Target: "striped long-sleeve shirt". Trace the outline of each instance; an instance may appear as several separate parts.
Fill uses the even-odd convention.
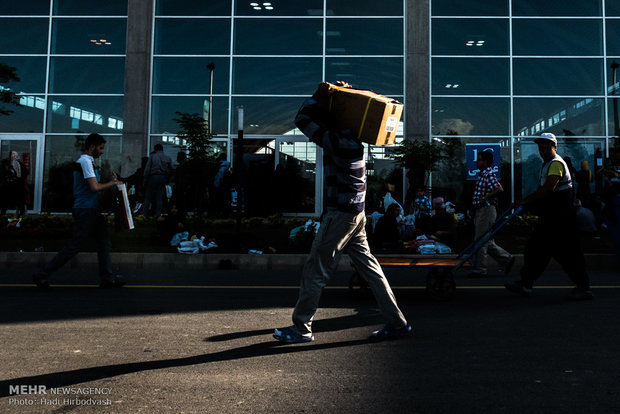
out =
[[[328,112],[318,106],[316,101],[310,98],[306,100],[300,109],[295,119],[295,123],[302,133],[307,136],[310,140],[322,148],[324,152],[323,159],[326,193],[325,207],[330,211],[336,210],[345,212],[356,213],[363,212],[365,207],[366,180],[365,171],[364,148],[361,142],[353,139],[348,131],[338,131],[330,127],[330,116]]]

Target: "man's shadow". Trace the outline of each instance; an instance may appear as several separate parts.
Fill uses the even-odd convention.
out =
[[[332,349],[369,344],[373,342],[368,339],[357,339],[340,342],[298,344],[293,346],[274,341],[262,342],[213,353],[181,358],[128,363],[94,367],[16,378],[0,381],[0,398],[9,396],[9,386],[22,385],[44,385],[49,389],[89,382],[132,373],[176,367],[196,365],[215,362],[230,361],[256,357],[315,351],[326,349]],[[345,322],[351,322],[355,326],[365,326],[375,324],[375,319],[380,320],[379,313],[377,318],[372,315],[368,318],[360,317],[360,315],[354,315],[318,321],[315,324],[316,332],[337,330],[343,327]],[[274,331],[270,330],[256,330],[217,336],[205,339],[207,341],[221,341],[266,334]]]

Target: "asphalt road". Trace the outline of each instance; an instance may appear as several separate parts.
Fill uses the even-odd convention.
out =
[[[605,413],[620,412],[620,324],[620,275],[616,272],[592,271],[595,301],[568,302],[570,282],[560,270],[546,273],[531,298],[514,297],[501,286],[509,279],[501,276],[472,280],[457,276],[457,295],[449,302],[436,302],[424,294],[425,272],[387,271],[402,310],[414,326],[414,334],[406,339],[376,343],[367,341],[369,333],[383,324],[371,295],[347,291],[348,272],[339,272],[324,293],[315,324],[316,342],[297,345],[282,345],[271,338],[272,329],[289,325],[291,311],[296,299],[299,271],[132,271],[125,273],[130,285],[117,291],[96,288],[96,270],[64,269],[53,277],[54,292],[38,292],[30,282],[28,269],[2,270],[0,282],[0,413],[99,413]]]

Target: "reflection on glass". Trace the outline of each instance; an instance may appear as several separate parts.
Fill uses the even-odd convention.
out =
[[[513,24],[513,50],[515,55],[544,56],[589,56],[602,54],[602,20],[589,20],[557,19],[553,20],[535,19],[514,19]]]
[[[163,16],[231,16],[231,0],[211,0],[207,1],[185,0],[156,0],[156,14]]]
[[[608,100],[609,115],[608,114],[609,124],[609,134],[616,137],[620,137],[620,119],[619,114],[620,98],[614,98]],[[615,94],[620,96],[620,93]]]
[[[157,19],[155,25],[155,38],[154,49],[156,54],[182,55],[187,54],[191,55],[196,54],[225,55],[229,54],[230,46],[230,19]]]
[[[48,104],[47,132],[78,132],[119,133],[122,131],[123,123],[123,96],[108,97],[68,96],[50,96]]]
[[[544,132],[550,132],[558,136],[599,136],[604,134],[604,103],[603,99],[581,98],[522,98],[514,100],[514,135],[529,136],[534,136]]]
[[[326,44],[326,53],[333,55],[403,55],[403,19],[327,19]]]
[[[432,94],[437,95],[506,95],[510,93],[509,59],[502,59],[488,58],[483,59],[461,58],[432,58]]]
[[[82,144],[88,134],[78,134],[74,135],[46,136],[42,206],[42,211],[53,212],[71,212],[73,201],[72,187],[72,171],[76,160],[80,157]],[[131,171],[126,172],[122,168],[122,139],[120,135],[115,136],[105,135],[106,142],[104,154],[93,163],[99,171],[103,181],[107,181],[113,171],[126,176],[131,175]],[[105,197],[102,201],[102,208],[107,209],[112,208],[113,199]]]
[[[35,194],[35,185],[40,185],[34,181],[37,174],[37,141],[28,139],[10,140],[4,140],[0,139],[0,160],[10,159],[10,153],[13,151],[17,152],[19,159],[25,168],[22,172],[22,178],[25,178],[26,185],[25,188],[25,206],[27,210],[32,210],[34,206]],[[19,208],[21,211],[24,207],[23,206],[11,205],[14,203],[2,203],[4,209],[8,205],[9,209]],[[7,197],[12,196],[4,190],[2,196]]]
[[[327,0],[327,15],[346,16],[402,16],[404,12],[404,0],[385,0],[381,1],[371,0]]]
[[[53,57],[51,61],[50,78],[50,93],[113,93],[122,94],[124,90],[124,58],[103,58],[85,57],[67,58]]]
[[[8,105],[4,104],[0,105],[3,109],[13,111],[9,116],[4,115],[0,116],[2,121],[1,132],[35,132],[40,133],[43,127],[43,122],[45,103],[45,98],[42,96],[35,96],[29,95],[19,97],[20,107],[13,105]]]
[[[509,51],[508,30],[509,30],[508,19],[432,19],[432,39],[431,44],[433,55],[508,55]]]
[[[606,45],[607,51],[607,55],[611,55],[620,56],[620,20],[613,20],[609,19],[606,23],[606,38],[607,40]]]
[[[233,93],[244,94],[312,94],[321,79],[321,58],[234,58],[233,63]]]
[[[52,40],[52,53],[59,54],[124,54],[126,45],[126,31],[127,19],[54,19],[53,23]]]
[[[250,1],[236,2],[236,10],[235,15],[240,16],[323,16],[323,0],[286,1],[282,2],[278,2],[266,0],[258,0],[256,1]]]
[[[601,16],[601,1],[565,0],[561,2],[532,0],[513,0],[513,16]]]
[[[513,68],[514,94],[519,95],[599,95],[603,94],[603,59],[513,59]]]
[[[179,117],[175,112],[188,113],[195,113],[202,114],[206,120],[208,117],[208,94],[197,97],[153,97],[152,110],[152,127],[151,132],[154,134],[164,134],[168,136],[175,136],[180,129],[178,124],[172,120]],[[216,97],[213,97],[212,115],[213,121],[213,134],[227,134],[228,126],[228,97]]]
[[[510,102],[508,98],[432,98],[432,133],[436,135],[509,135],[509,124]]]
[[[43,54],[47,53],[47,43],[49,27],[49,18],[7,18],[5,19],[0,19],[0,53],[11,54]]]
[[[127,0],[109,0],[97,2],[88,2],[81,0],[54,0],[54,15],[58,16],[67,15],[89,16],[93,15],[106,16],[127,16]]]
[[[244,132],[247,134],[285,134],[293,130],[295,127],[293,122],[299,108],[303,102],[304,98],[261,97],[235,97],[232,102],[233,114],[232,121],[233,129],[236,134],[237,126],[237,112],[236,108],[239,106],[244,106]]]
[[[326,80],[333,82],[339,80],[347,81],[355,88],[372,90],[378,93],[398,99],[402,100],[404,84],[403,77],[403,59],[399,57],[379,58],[370,57],[366,58],[356,58],[337,57],[333,58],[327,58],[325,72]]]
[[[456,2],[452,0],[431,0],[431,12],[433,16],[508,16],[508,0],[471,0],[464,2]]]
[[[16,68],[16,73],[21,81],[4,83],[3,85],[18,93],[45,93],[45,79],[46,57],[30,57],[4,56],[0,58],[0,62]]]
[[[316,55],[322,53],[322,32],[323,22],[319,19],[237,19],[235,23],[235,46],[234,53],[244,55],[258,55],[263,54],[286,55],[291,54]]]
[[[213,71],[213,93],[218,94],[227,94],[229,85],[229,58],[195,58],[154,58],[153,81],[153,93],[171,94],[175,93],[184,94],[192,94],[197,93],[204,94],[208,94],[210,89],[210,71],[206,66],[212,62],[216,65]]]
[[[31,0],[27,1],[4,0],[0,0],[0,14],[5,15],[49,15],[50,9],[50,0]]]
[[[281,191],[276,194],[277,200],[280,205],[283,212],[294,212],[315,213],[315,205],[316,159],[316,145],[309,142],[281,142],[280,147],[278,164],[274,174],[274,187],[278,189],[287,188],[286,192]]]

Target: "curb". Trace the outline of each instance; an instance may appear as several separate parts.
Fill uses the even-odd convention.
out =
[[[112,252],[111,257],[113,266],[123,269],[189,269],[194,270],[203,269],[207,270],[220,269],[255,270],[300,270],[305,263],[308,254],[267,254],[261,255],[239,254],[204,254],[188,255],[176,253],[130,253]],[[56,252],[0,252],[0,268],[31,268],[40,267],[53,258]],[[620,270],[620,262],[614,254],[585,254],[587,269],[596,270]],[[85,252],[79,254],[68,263],[65,267],[73,268],[97,265],[97,252]],[[338,264],[338,270],[351,270],[350,262],[346,254]],[[515,255],[516,259],[513,271],[523,266],[523,255]],[[412,255],[404,255],[399,257],[421,258],[430,256]],[[550,268],[561,268],[557,262],[551,261]],[[457,255],[442,255],[443,258],[455,258]]]

